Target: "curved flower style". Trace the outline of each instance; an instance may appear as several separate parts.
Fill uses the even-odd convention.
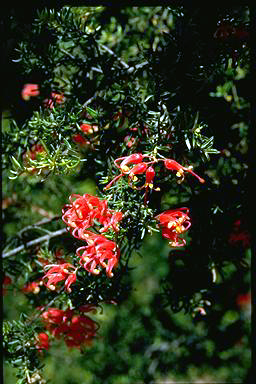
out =
[[[194,172],[191,170],[192,166],[188,167],[189,168],[184,167],[173,159],[165,159],[164,162],[165,168],[169,170],[172,170],[177,171],[175,175],[181,178],[180,181],[181,183],[184,179],[184,171],[188,172],[197,178],[200,182],[200,183],[204,183],[206,181],[203,179]]]
[[[102,235],[96,235],[94,234],[88,235],[88,230],[86,234],[87,235],[86,240],[89,245],[78,248],[75,254],[80,257],[80,264],[89,272],[97,276],[100,272],[100,267],[105,268],[108,277],[113,277],[112,269],[116,267],[118,263],[120,252],[115,242],[108,239]]]
[[[169,210],[162,213],[156,216],[156,218],[159,222],[162,229],[162,236],[170,240],[169,243],[171,246],[176,247],[182,246],[186,244],[186,241],[179,236],[188,230],[191,225],[190,221],[189,212],[189,208],[178,208],[180,209]]]
[[[57,265],[52,265],[50,269],[43,278],[44,279],[48,279],[47,283],[45,284],[48,289],[55,290],[56,288],[56,284],[61,281],[65,279],[65,287],[66,291],[70,293],[71,291],[70,285],[76,281],[76,268],[72,265],[68,263],[65,263]]]
[[[62,219],[69,227],[73,228],[73,236],[80,238],[80,229],[85,230],[94,225],[95,221],[93,220],[97,220],[104,227],[99,231],[105,232],[111,227],[116,233],[118,230],[118,223],[122,220],[123,216],[122,212],[117,212],[108,208],[107,200],[101,200],[94,196],[87,194],[82,196],[80,195],[73,194],[69,197],[71,204],[65,205],[62,211],[63,213]]]
[[[50,308],[41,315],[41,317],[47,330],[54,336],[59,340],[62,336],[66,344],[70,348],[74,347],[79,348],[85,345],[90,345],[92,341],[93,337],[95,337],[98,329],[98,325],[96,322],[86,315],[76,315],[73,310],[69,309],[65,311],[54,308]],[[92,310],[96,309],[92,305]],[[88,312],[90,311],[90,307],[88,307]]]
[[[178,182],[182,182],[184,179],[184,175],[185,171],[191,174],[197,178],[203,184],[205,180],[192,171],[193,166],[184,167],[173,159],[163,158],[161,155],[161,158],[156,158],[156,154],[149,154],[135,153],[128,156],[119,158],[113,161],[115,165],[121,172],[111,180],[104,188],[104,191],[108,189],[123,176],[128,175],[128,183],[130,187],[137,190],[146,189],[145,196],[145,201],[146,201],[149,188],[153,189],[153,180],[155,176],[155,171],[153,165],[163,161],[164,166],[167,170],[176,171],[176,175],[180,178]],[[138,179],[136,175],[140,174],[145,174],[146,182],[142,186],[138,187],[132,184],[133,181],[137,181]],[[148,162],[143,160],[148,157]],[[154,189],[159,191],[159,188]]]

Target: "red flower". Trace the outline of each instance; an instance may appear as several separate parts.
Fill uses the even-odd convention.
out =
[[[128,165],[133,164],[137,164],[142,162],[145,157],[149,157],[148,155],[144,155],[141,153],[136,153],[131,155],[119,158],[114,161],[114,163],[122,172],[123,173],[127,173],[131,170],[130,169],[128,166]],[[121,159],[121,163],[120,165],[118,164],[120,161]]]
[[[45,99],[44,102],[45,107],[47,107],[51,109],[54,108],[55,104],[62,104],[65,100],[65,96],[63,94],[55,93],[57,92],[52,92],[50,97],[49,99]]]
[[[241,221],[242,220],[236,220],[233,225],[233,229],[228,239],[229,244],[233,246],[242,246],[242,248],[246,248],[245,249],[249,247],[251,243],[251,236],[247,229],[246,229]]]
[[[44,349],[48,350],[49,348],[49,336],[45,333],[43,332],[38,334],[36,344],[36,348],[40,350]]]
[[[43,312],[41,316],[41,317],[43,320],[47,325],[47,327],[51,329],[52,325],[54,325],[62,323],[64,315],[65,315],[65,312],[66,311],[55,308],[49,308],[48,310]]]
[[[72,140],[76,143],[81,145],[85,145],[90,144],[90,141],[86,140],[83,136],[79,134],[76,134],[72,136]]]
[[[38,154],[40,153],[44,153],[45,151],[44,147],[42,147],[44,146],[40,144],[36,144],[32,146],[30,150],[25,153],[24,157],[28,157],[32,160],[36,160]]]
[[[91,134],[97,132],[98,130],[98,126],[96,125],[92,125],[84,123],[80,125],[80,127],[81,131],[87,134]]]
[[[43,278],[44,279],[48,279],[47,284],[46,282],[46,287],[52,290],[56,290],[56,284],[61,281],[65,279],[65,288],[67,292],[71,292],[70,285],[76,281],[76,268],[72,265],[68,263],[62,263],[64,264],[55,265],[49,270]]]
[[[103,203],[96,197],[86,194],[82,196],[80,195],[72,194],[69,199],[71,204],[64,206],[62,219],[67,225],[73,228],[88,228],[94,224],[94,218],[102,213],[106,208],[106,201]]]
[[[124,157],[119,158],[114,161],[115,166],[120,169],[121,173],[114,178],[104,189],[105,190],[109,189],[112,185],[114,183],[121,177],[125,176],[123,175],[128,175],[128,179],[129,185],[136,189],[138,189],[137,188],[131,185],[131,181],[137,181],[137,177],[134,175],[138,174],[142,174],[146,172],[149,163],[145,163],[144,164],[143,159],[147,157],[149,158],[153,156],[140,153],[136,153],[131,155]],[[128,166],[133,165],[131,168]],[[119,164],[120,160],[122,162]]]
[[[32,282],[27,284],[22,288],[22,292],[25,293],[32,293],[36,294],[39,293],[40,289],[40,282]]]
[[[118,248],[116,243],[107,239],[107,238],[102,235],[97,235],[93,234],[89,235],[87,230],[87,236],[86,240],[89,245],[81,247],[77,249],[76,254],[80,259],[80,264],[89,272],[96,275],[100,274],[100,267],[105,268],[108,277],[112,277],[113,275],[112,269],[117,266],[120,254],[120,250]]]
[[[87,194],[81,196],[72,194],[70,198],[71,205],[65,205],[63,209],[63,214],[62,219],[69,227],[74,228],[73,233],[72,231],[73,236],[80,238],[82,236],[83,239],[83,231],[90,227],[94,225],[96,219],[101,225],[105,226],[99,231],[104,232],[111,228],[115,231],[119,230],[117,226],[120,221],[121,221],[123,216],[121,212],[117,212],[108,208],[107,200],[101,200],[94,196]],[[74,197],[77,200],[73,201]],[[79,230],[82,229],[82,232]]]
[[[236,299],[236,302],[237,306],[241,308],[242,309],[250,306],[251,304],[251,293],[249,292],[247,293],[238,295]]]
[[[8,285],[12,284],[12,280],[9,276],[5,275],[3,279],[3,285]]]
[[[79,348],[85,345],[90,345],[93,339],[96,335],[98,328],[97,323],[86,315],[76,315],[73,310],[69,309],[65,311],[54,308],[50,308],[48,311],[44,312],[41,316],[47,330],[54,336],[58,339],[63,338],[68,347],[74,347]],[[87,312],[95,310],[95,306],[92,305],[88,305]]]
[[[131,148],[134,144],[135,146],[136,140],[135,138],[128,135],[124,138],[124,141],[126,144],[128,148]]]
[[[170,240],[169,244],[174,247],[184,246],[186,243],[185,239],[180,238],[180,234],[186,232],[191,225],[190,221],[189,212],[189,208],[178,208],[180,209],[169,210],[162,213],[156,216],[156,218],[159,222],[162,229],[162,236]]]
[[[76,347],[80,348],[83,345],[91,345],[92,340],[95,335],[98,328],[97,324],[91,319],[87,316],[73,316],[69,324],[68,329],[64,333],[64,340],[68,347]]]
[[[12,284],[12,280],[9,276],[5,275],[4,275],[2,283],[3,287],[2,290],[2,294],[5,295],[7,291],[8,290],[4,287],[9,285]]]
[[[81,131],[88,135],[92,134],[98,131],[98,126],[96,125],[92,125],[84,123],[80,125],[80,127]],[[84,145],[91,144],[91,142],[83,137],[83,136],[79,134],[74,134],[72,138],[74,142],[80,144],[80,145]]]
[[[176,176],[180,177],[182,182],[184,179],[184,171],[191,173],[194,176],[202,183],[203,183],[206,181],[203,179],[194,172],[191,170],[191,166],[187,168],[184,167],[173,159],[165,159],[164,162],[165,168],[169,170],[172,170],[177,171],[176,174]]]
[[[23,87],[21,94],[22,98],[27,101],[28,99],[29,101],[30,97],[38,96],[40,92],[39,93],[39,88],[38,84],[25,84]]]

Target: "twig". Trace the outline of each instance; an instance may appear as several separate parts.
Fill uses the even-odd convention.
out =
[[[60,236],[67,232],[67,230],[66,228],[62,228],[62,229],[56,231],[49,234],[45,235],[41,237],[30,241],[24,245],[22,245],[8,252],[2,254],[2,257],[5,258],[9,257],[16,254],[21,251],[25,249],[33,246],[45,241],[49,241],[50,239],[55,237]]]
[[[71,54],[62,48],[60,48],[60,51],[67,55],[68,56],[72,59],[75,60],[76,58]]]
[[[18,234],[19,235],[20,235],[24,232],[30,229],[32,229],[40,226],[44,224],[46,224],[55,220],[57,220],[61,218],[61,216],[54,216],[50,218],[46,218],[39,221],[38,222],[28,226],[22,229]]]
[[[116,58],[124,67],[128,69],[129,67],[130,69],[129,65],[120,58],[108,47],[102,44],[99,45],[110,54]]]

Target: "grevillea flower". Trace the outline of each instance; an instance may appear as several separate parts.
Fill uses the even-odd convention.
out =
[[[22,292],[25,293],[29,293],[38,294],[40,290],[40,281],[36,282],[37,281],[33,282],[32,282],[25,285],[24,286],[22,289]]]
[[[65,280],[65,287],[66,291],[70,293],[71,291],[70,285],[76,282],[76,268],[72,265],[68,263],[62,263],[64,264],[54,265],[52,266],[43,278],[48,280],[46,284],[45,284],[48,289],[55,290],[56,288],[56,284],[61,281]]]
[[[38,96],[40,92],[39,93],[39,88],[38,84],[25,84],[23,87],[21,94],[22,98],[27,101],[28,100],[32,97]]]
[[[49,308],[48,310],[43,312],[41,316],[42,320],[47,324],[47,329],[51,330],[53,325],[54,326],[60,324],[63,322],[63,318],[65,314],[65,312],[66,311],[55,308]]]
[[[120,250],[118,249],[117,245],[114,241],[108,240],[105,236],[101,235],[97,235],[93,234],[89,235],[87,230],[87,236],[86,240],[88,244],[87,246],[83,246],[77,249],[76,254],[80,259],[80,264],[89,272],[95,275],[97,275],[101,272],[100,268],[106,269],[106,273],[108,277],[112,277],[113,275],[112,269],[117,266],[120,254]]]
[[[134,154],[116,159],[114,162],[114,163],[118,169],[119,168],[124,174],[129,173],[130,169],[128,166],[128,165],[142,163],[142,162],[145,157],[149,157],[151,156],[140,153],[136,153]],[[122,162],[119,164],[120,160]]]
[[[152,156],[140,153],[137,153],[124,157],[119,158],[114,161],[115,166],[122,172],[114,178],[104,189],[105,190],[109,189],[117,180],[125,175],[128,175],[128,182],[131,187],[135,189],[142,189],[136,187],[131,184],[132,181],[137,181],[137,176],[135,175],[146,173],[149,164],[153,163],[151,162],[147,162],[149,163],[143,162],[144,157],[145,158],[153,158]]]
[[[176,171],[176,176],[180,177],[180,181],[183,181],[184,179],[184,171],[188,172],[194,176],[202,183],[203,183],[206,181],[203,179],[190,169],[193,167],[191,166],[187,168],[184,167],[173,159],[165,159],[164,161],[164,165],[166,169]]]
[[[189,208],[178,208],[180,209],[169,210],[162,213],[156,216],[156,218],[159,222],[159,224],[162,229],[162,236],[170,240],[169,243],[171,246],[176,247],[182,246],[186,244],[185,239],[181,238],[179,235],[187,231],[190,226],[191,226],[189,214]]]
[[[80,125],[80,127],[81,131],[88,135],[91,135],[98,131],[99,129],[97,125],[92,125],[85,123],[84,123]],[[76,143],[77,143],[83,146],[84,145],[90,145],[91,143],[91,141],[90,141],[85,138],[80,134],[76,134],[72,136],[72,140]]]
[[[36,342],[36,348],[40,350],[44,349],[48,350],[49,348],[49,337],[46,333],[42,332],[38,334]]]
[[[117,212],[108,208],[107,200],[101,200],[94,196],[88,194],[82,195],[84,196],[72,194],[69,199],[70,199],[71,204],[65,205],[62,211],[63,214],[62,219],[69,227],[73,228],[73,236],[80,238],[82,231],[81,233],[80,229],[85,230],[95,224],[95,220],[103,226],[100,231],[103,232],[107,231],[110,228],[117,232],[118,230],[118,223],[122,220],[123,216],[122,212]]]
[[[184,173],[185,171],[191,174],[197,178],[202,184],[206,181],[192,171],[192,166],[184,167],[173,159],[163,158],[156,158],[155,154],[150,155],[139,153],[134,153],[134,154],[124,157],[119,158],[113,161],[115,165],[121,172],[111,180],[104,189],[104,191],[108,189],[123,176],[128,175],[128,182],[129,186],[135,189],[141,189],[145,188],[148,190],[155,176],[153,165],[159,162],[164,162],[164,165],[167,170],[176,171],[176,175],[180,178],[179,182],[184,181]],[[132,184],[133,181],[137,181],[138,179],[136,175],[140,174],[145,174],[147,180],[143,186],[139,187]],[[149,158],[149,161],[145,162],[145,158]],[[146,190],[145,197],[146,201],[147,191]]]
[[[36,159],[38,154],[46,153],[44,148],[42,144],[36,143],[38,144],[33,145],[29,151],[25,153],[25,155],[23,156],[30,158],[31,160],[35,160]]]
[[[45,107],[52,109],[54,108],[55,104],[62,104],[65,100],[65,96],[63,94],[55,93],[57,92],[52,92],[50,97],[49,99],[45,99],[44,102]]]
[[[43,321],[46,329],[54,336],[58,339],[63,338],[67,346],[71,348],[74,347],[79,348],[85,345],[90,345],[93,339],[96,335],[98,329],[98,325],[96,322],[86,315],[83,316],[75,314],[73,310],[69,309],[65,311],[54,308],[50,308],[41,315]],[[88,311],[94,311],[95,306],[88,306]]]

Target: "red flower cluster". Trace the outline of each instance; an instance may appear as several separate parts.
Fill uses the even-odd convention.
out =
[[[64,205],[62,219],[72,231],[72,235],[77,238],[86,241],[88,245],[81,247],[77,250],[77,254],[80,258],[80,264],[89,272],[95,274],[99,274],[101,270],[96,267],[99,266],[106,269],[106,273],[108,277],[113,277],[112,269],[117,266],[120,253],[116,243],[107,239],[105,236],[96,234],[87,229],[96,225],[101,225],[100,232],[104,233],[111,229],[116,232],[119,232],[118,223],[122,220],[123,216],[122,212],[117,212],[108,208],[107,200],[101,200],[94,196],[87,194],[83,195],[84,196],[71,194],[70,199],[71,204]]]
[[[96,335],[98,328],[98,326],[96,322],[86,315],[81,316],[74,313],[74,311],[70,309],[65,311],[55,308],[49,308],[48,310],[42,313],[41,317],[47,330],[55,337],[58,339],[63,338],[67,346],[71,348],[73,347],[78,348],[82,347],[84,345],[91,345],[92,340]],[[84,311],[87,312],[92,310],[96,307],[92,306],[88,306]]]
[[[106,190],[110,188],[115,182],[126,175],[128,176],[128,183],[132,188],[137,189],[146,189],[145,195],[147,195],[148,189],[153,189],[153,182],[155,175],[155,171],[153,165],[163,161],[165,169],[172,171],[176,171],[176,175],[180,178],[179,182],[182,182],[184,179],[184,175],[185,171],[191,174],[197,178],[202,184],[206,181],[192,171],[192,166],[184,167],[173,159],[163,158],[158,159],[154,156],[140,153],[136,153],[131,155],[124,157],[119,158],[114,161],[115,166],[119,169],[121,173],[116,176],[104,189]],[[145,182],[142,186],[138,187],[131,183],[138,180],[137,176],[142,174],[146,175],[145,176]],[[144,163],[144,158],[148,158],[150,161]],[[155,190],[159,190],[158,188]]]
[[[44,277],[42,278],[48,280],[46,284],[46,287],[52,290],[56,290],[56,284],[61,281],[65,280],[65,287],[66,291],[70,293],[71,291],[71,287],[70,289],[71,284],[75,283],[76,281],[76,273],[77,269],[72,265],[68,263],[61,263],[63,264],[55,265],[49,265],[44,268],[51,267]]]
[[[80,258],[80,264],[89,272],[96,275],[100,273],[100,269],[96,267],[100,266],[106,269],[106,273],[108,277],[113,277],[112,269],[117,266],[120,254],[120,251],[117,247],[116,242],[108,240],[105,236],[101,235],[97,235],[90,233],[88,230],[86,234],[85,234],[88,245],[78,248],[76,253]]]
[[[100,232],[105,232],[111,228],[116,232],[118,232],[118,224],[122,219],[123,216],[121,212],[117,212],[108,208],[108,204],[107,200],[100,200],[99,198],[89,194],[81,195],[72,194],[69,199],[71,203],[64,206],[62,213],[63,213],[62,220],[70,227],[74,229],[72,233],[75,237],[84,239],[83,231],[94,225],[96,220],[104,227],[100,229]]]
[[[39,88],[38,84],[25,84],[23,87],[21,94],[22,98],[26,101],[30,99],[30,97],[34,97],[40,95]]]
[[[185,239],[181,238],[180,235],[188,230],[191,225],[189,214],[189,208],[178,208],[180,209],[169,210],[162,213],[156,216],[156,218],[159,222],[159,224],[162,229],[162,236],[170,240],[169,243],[172,247],[177,247],[185,245],[186,243]]]

